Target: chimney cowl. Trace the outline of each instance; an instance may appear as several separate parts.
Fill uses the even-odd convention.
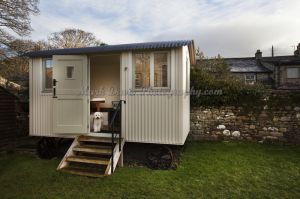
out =
[[[258,49],[255,54],[255,58],[257,59],[261,59],[262,57],[262,52]]]

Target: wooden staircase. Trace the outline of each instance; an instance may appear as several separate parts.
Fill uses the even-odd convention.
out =
[[[86,136],[80,135],[75,138],[72,144],[57,168],[57,170],[73,174],[94,177],[100,177],[110,175],[113,173],[118,163],[121,166],[123,166],[123,154],[122,154],[124,143],[125,143],[123,138],[116,138],[106,137]]]

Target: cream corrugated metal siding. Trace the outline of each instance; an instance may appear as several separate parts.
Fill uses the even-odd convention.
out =
[[[190,95],[186,93],[187,92],[189,92],[190,88],[190,62],[189,51],[187,46],[184,46],[182,52],[182,65],[183,71],[182,75],[183,79],[183,88],[182,88],[185,92],[185,95],[182,96],[182,116],[183,116],[182,120],[183,124],[182,133],[182,140],[184,140],[185,141],[188,134],[190,130]]]
[[[125,115],[127,122],[125,125],[125,137],[126,141],[137,142],[156,143],[175,144],[179,144],[181,143],[179,131],[177,127],[179,123],[179,99],[174,96],[169,96],[161,95],[163,96],[139,95],[133,95],[131,96],[127,96],[126,102],[126,113]]]
[[[126,100],[126,105],[123,105],[122,124],[122,129],[125,134],[126,141],[133,142],[158,143],[161,144],[183,144],[189,131],[189,97],[185,97],[184,95],[177,95],[171,92],[174,91],[179,91],[186,92],[184,86],[187,86],[182,82],[186,81],[185,62],[186,58],[183,62],[183,55],[188,56],[185,50],[188,48],[179,48],[171,50],[171,91],[158,94],[144,93],[133,92],[133,95],[130,91],[132,88],[132,53],[123,53],[121,57],[121,82],[122,94],[121,98]]]
[[[42,93],[42,58],[35,58],[35,59],[31,59],[30,64],[30,130],[29,134],[35,136],[51,136],[49,137],[56,136],[52,132],[52,93]]]
[[[122,116],[122,131],[126,141],[133,142],[138,142],[164,144],[184,144],[189,131],[189,96],[184,95],[187,86],[185,81],[189,81],[189,77],[186,59],[189,59],[188,47],[184,46],[170,50],[171,58],[171,81],[171,91],[179,91],[184,93],[179,95],[167,91],[159,94],[143,93],[128,93],[132,88],[132,81],[133,77],[132,70],[132,52],[123,52],[121,56],[120,77],[121,98],[127,101],[126,105],[123,105]],[[32,58],[30,64],[30,135],[37,136],[50,136],[57,137],[62,135],[53,134],[52,127],[52,93],[42,93],[42,58]]]

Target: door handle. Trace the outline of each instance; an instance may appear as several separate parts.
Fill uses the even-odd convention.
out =
[[[56,86],[56,83],[59,82],[55,79],[53,79],[53,86]]]
[[[57,98],[56,93],[56,83],[59,82],[55,79],[53,79],[53,98]]]

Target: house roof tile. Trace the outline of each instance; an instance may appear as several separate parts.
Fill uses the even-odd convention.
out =
[[[234,73],[251,73],[249,72],[258,73],[268,73],[272,72],[272,71],[265,67],[255,58],[251,57],[252,58],[226,58],[224,59],[227,63],[229,66],[231,72]]]

